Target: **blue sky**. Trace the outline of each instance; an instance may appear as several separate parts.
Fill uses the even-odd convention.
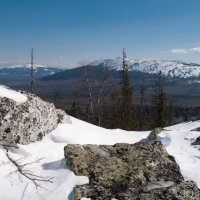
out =
[[[200,0],[0,0],[0,64],[22,64],[30,62],[30,50],[33,46],[35,53],[35,62],[45,65],[70,67],[78,65],[85,62],[103,58],[116,57],[121,55],[122,48],[126,48],[127,56],[134,59],[149,59],[182,60],[196,62],[200,63]]]

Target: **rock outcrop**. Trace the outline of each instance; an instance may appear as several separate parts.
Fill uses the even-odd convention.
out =
[[[84,146],[70,144],[64,147],[65,155],[68,164],[73,172],[77,175],[89,176],[89,184],[81,186],[76,186],[74,189],[75,200],[79,200],[83,197],[92,199],[93,200],[111,200],[109,199],[138,200],[170,200],[174,199],[181,200],[189,200],[192,194],[195,199],[200,199],[200,191],[194,182],[185,182],[178,166],[173,157],[168,154],[162,144],[156,141],[151,141],[149,142],[142,142],[134,144],[116,144],[112,146],[108,145],[82,145]]]
[[[196,140],[191,144],[194,145],[200,145],[200,137],[196,138]]]
[[[190,130],[193,131],[198,131],[199,132],[200,131],[200,127],[197,127],[197,128]]]
[[[65,112],[61,110],[57,110],[53,104],[46,102],[42,100],[38,97],[24,92],[20,92],[27,96],[28,100],[24,103],[18,104],[11,99],[5,98],[0,98],[0,144],[7,145],[26,144],[40,140],[47,134],[57,127],[58,123],[71,123],[69,116]]]

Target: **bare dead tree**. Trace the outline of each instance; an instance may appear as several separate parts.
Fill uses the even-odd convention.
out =
[[[101,124],[102,118],[101,120],[102,112],[102,106],[104,99],[104,90],[107,79],[108,81],[109,75],[109,71],[107,66],[105,66],[104,71],[103,78],[98,81],[98,84],[96,80],[96,83],[98,87],[97,101],[98,109],[98,125],[101,126]]]
[[[91,87],[90,81],[89,78],[89,71],[87,66],[86,65],[84,69],[85,73],[85,77],[88,93],[90,105],[90,110],[91,114],[94,114],[93,97]]]
[[[16,160],[13,159],[9,154],[9,148],[4,146],[4,148],[6,151],[6,155],[8,159],[16,168],[16,170],[10,173],[10,175],[14,173],[18,173],[20,174],[29,180],[35,185],[36,189],[40,188],[45,189],[41,184],[42,182],[53,183],[53,181],[54,177],[47,177],[34,174],[31,170],[27,169],[27,166],[31,166],[30,165],[38,162],[42,160],[42,158],[39,159],[32,162],[25,163],[23,164],[21,163],[22,159],[21,158]],[[10,163],[8,162],[6,163],[2,163],[5,164]]]
[[[100,68],[100,73],[96,72],[96,68],[92,68],[91,66],[85,65],[83,69],[83,73],[81,77],[82,82],[79,95],[87,98],[87,100],[85,112],[87,119],[87,120],[100,126],[102,125],[103,107],[105,104],[105,98],[111,90],[112,84],[109,85],[109,87],[106,87],[106,83],[110,76],[109,71],[107,64],[104,64],[103,68]],[[107,90],[107,95],[106,93]]]
[[[34,91],[34,72],[33,59],[33,47],[31,50],[31,92],[33,95]]]

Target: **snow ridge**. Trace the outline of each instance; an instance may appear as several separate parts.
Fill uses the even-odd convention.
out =
[[[152,60],[148,60],[150,61],[144,60],[136,60],[127,59],[127,63],[130,71],[139,71],[147,73],[154,74],[158,73],[158,71],[162,71],[164,74],[166,76],[174,78],[187,78],[196,77],[200,76],[200,64],[191,63],[180,61],[172,61]],[[89,65],[94,66],[100,65],[101,64],[105,66],[108,66],[110,70],[111,69],[120,70],[122,67],[122,57],[118,57],[113,59],[112,58],[106,59],[97,60],[90,63],[89,64]]]

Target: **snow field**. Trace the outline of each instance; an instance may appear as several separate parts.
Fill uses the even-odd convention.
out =
[[[36,175],[40,175],[46,177],[53,177],[53,183],[40,183],[45,189],[38,188],[37,191],[33,184],[28,179],[23,177],[17,173],[12,173],[17,169],[12,164],[8,162],[4,149],[0,147],[0,199],[9,200],[17,200],[22,198],[24,200],[52,200],[56,199],[61,200],[73,200],[73,188],[74,186],[88,183],[88,178],[83,176],[76,176],[67,166],[64,156],[64,146],[68,144],[103,144],[112,145],[116,143],[135,143],[147,137],[150,131],[142,132],[129,132],[118,129],[112,130],[101,128],[71,117],[72,121],[72,124],[61,124],[41,141],[27,145],[19,145],[19,149],[12,149],[9,155],[15,160],[20,159],[20,163],[26,163],[33,162],[33,164],[27,165],[26,168]],[[159,136],[159,138],[166,148],[169,154],[173,155],[180,166],[182,174],[183,174],[186,180],[194,180],[200,188],[200,173],[199,169],[200,165],[200,147],[190,146],[196,137],[200,136],[200,132],[190,131],[193,129],[200,126],[200,121],[194,122],[184,123],[166,128]]]

